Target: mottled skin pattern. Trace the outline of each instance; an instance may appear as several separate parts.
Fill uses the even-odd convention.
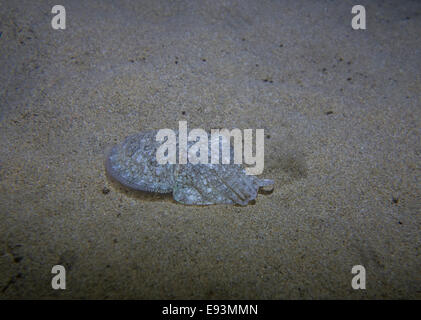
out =
[[[106,169],[109,175],[125,186],[133,189],[152,192],[167,193],[172,193],[175,200],[181,203],[195,205],[226,204],[235,204],[246,205],[256,198],[260,187],[273,185],[273,180],[262,180],[250,175],[246,175],[244,168],[240,165],[234,164],[171,164],[161,165],[156,162],[156,151],[161,144],[155,138],[158,131],[145,131],[126,138],[123,143],[113,147],[106,159]],[[189,147],[195,143],[189,142]]]
[[[152,192],[167,193],[171,193],[173,189],[174,179],[173,171],[175,166],[171,164],[163,165],[158,164],[155,155],[157,148],[162,144],[156,141],[155,137],[157,131],[146,131],[138,134],[132,135],[126,138],[122,144],[113,147],[106,160],[106,168],[108,173],[114,178],[122,184],[133,189]]]

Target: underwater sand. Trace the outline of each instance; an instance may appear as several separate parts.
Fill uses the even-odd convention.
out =
[[[51,29],[51,1],[1,1],[0,14],[0,299],[33,298],[240,299],[421,299],[420,137],[421,125],[421,3],[410,1],[370,1],[367,5],[367,30],[354,31],[350,26],[352,1],[158,1],[61,1],[67,12],[67,30],[58,31]],[[261,177],[276,180],[273,193],[259,195],[254,205],[186,206],[175,202],[170,195],[156,195],[126,190],[105,176],[104,158],[108,149],[129,135],[147,129],[177,128],[180,120],[188,121],[189,128],[265,128],[265,170]],[[66,267],[66,290],[51,289],[51,268],[58,263]],[[366,290],[352,290],[352,266],[363,265],[367,271]]]

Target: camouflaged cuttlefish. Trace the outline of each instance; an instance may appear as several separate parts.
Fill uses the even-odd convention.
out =
[[[114,146],[106,157],[106,170],[110,176],[125,186],[132,189],[151,192],[166,193],[172,193],[175,200],[181,203],[191,205],[230,204],[246,205],[251,201],[256,199],[260,187],[273,186],[274,180],[259,179],[252,175],[246,175],[245,169],[239,164],[194,164],[190,163],[184,164],[158,164],[156,157],[156,151],[162,143],[156,140],[157,130],[142,132],[129,136],[120,144]],[[189,142],[189,147],[194,143]],[[229,150],[233,153],[233,147]]]

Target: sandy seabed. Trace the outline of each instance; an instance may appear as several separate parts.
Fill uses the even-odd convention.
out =
[[[60,1],[66,9],[66,30],[52,30],[51,1],[2,1],[0,7],[0,299],[20,298],[257,299],[421,299],[420,137],[421,129],[421,3],[414,1],[366,1],[367,30],[352,30],[351,25],[353,1],[117,1]],[[273,193],[258,196],[256,203],[244,207],[231,205],[187,206],[175,202],[170,195],[158,195],[129,191],[107,178],[104,167],[105,151],[128,135],[146,129],[177,128],[180,120],[188,121],[189,128],[263,128],[265,132],[265,169],[262,177],[276,180]],[[53,264],[66,267],[66,290],[51,289]],[[352,290],[352,266],[363,265],[366,270],[366,290]]]

